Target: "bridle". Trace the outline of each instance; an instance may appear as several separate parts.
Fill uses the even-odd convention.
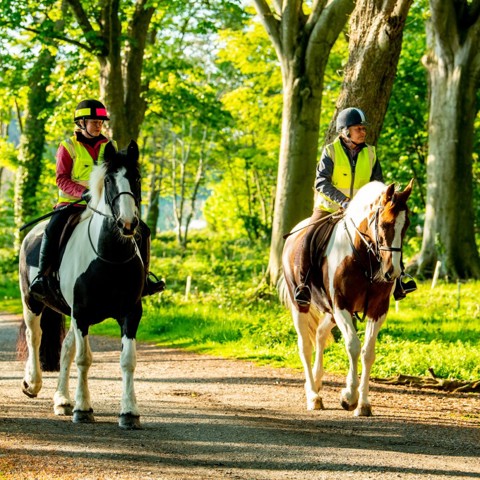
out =
[[[366,268],[361,259],[360,253],[355,246],[346,222],[344,219],[344,226],[352,249],[355,256],[364,269],[365,276],[368,278],[370,283],[372,284],[375,277],[372,256],[374,257],[379,264],[381,264],[381,251],[398,252],[402,252],[402,247],[380,246],[379,243],[378,227],[379,221],[379,216],[380,212],[385,207],[377,206],[375,212],[375,213],[368,223],[369,229],[374,221],[374,241],[372,241],[371,237],[368,233],[360,231],[351,218],[350,220],[361,241],[365,244],[368,256],[369,264]],[[393,283],[393,279],[392,281],[387,281],[387,283]]]
[[[104,190],[106,203],[111,210],[112,214],[102,212],[88,204],[87,207],[95,213],[112,221],[116,226],[120,216],[116,214],[115,203],[122,195],[128,195],[133,198],[136,206],[138,209],[139,202],[136,196],[132,192],[128,191],[120,192],[111,198],[106,184],[111,180],[106,176],[104,180]],[[100,255],[100,254],[95,247],[91,235],[91,225],[93,218],[93,214],[89,220],[87,232],[90,245],[97,257],[104,262],[114,265],[122,265],[129,262],[139,254],[139,249],[134,236],[130,239],[134,247],[132,255],[127,259],[120,261],[111,261]]]

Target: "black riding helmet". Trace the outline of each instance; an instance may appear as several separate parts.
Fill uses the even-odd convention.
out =
[[[336,121],[336,128],[337,132],[341,132],[343,129],[348,128],[354,125],[368,125],[364,112],[360,109],[352,107],[342,110],[338,115]]]
[[[75,114],[74,119],[75,123],[82,119],[109,120],[106,108],[100,101],[91,99],[80,101],[75,110]]]
[[[91,136],[94,137],[87,129],[86,125],[85,120],[109,120],[108,114],[105,106],[99,100],[87,99],[89,100],[84,100],[78,104],[75,110],[74,121],[77,126]],[[79,120],[84,120],[84,124],[82,125]]]

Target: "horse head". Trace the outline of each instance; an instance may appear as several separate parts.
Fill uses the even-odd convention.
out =
[[[373,236],[375,241],[377,256],[381,266],[377,276],[380,276],[379,280],[384,280],[391,281],[399,277],[402,271],[401,259],[403,239],[410,222],[408,216],[409,212],[407,201],[411,193],[413,184],[413,178],[407,186],[404,191],[395,191],[395,187],[393,183],[388,186],[384,192],[380,195],[378,203],[374,208],[371,217],[370,224],[373,229]]]
[[[124,237],[132,237],[139,225],[139,207],[141,199],[141,180],[139,168],[139,152],[137,143],[132,140],[127,148],[118,152],[110,142],[105,146],[104,161],[105,174],[103,182],[105,203],[109,208],[119,230]]]

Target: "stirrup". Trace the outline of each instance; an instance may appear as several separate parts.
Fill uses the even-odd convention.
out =
[[[146,277],[144,291],[144,295],[151,295],[162,292],[165,288],[165,282],[159,279],[156,275],[151,272],[149,272]]]
[[[311,302],[311,290],[309,286],[309,285],[302,283],[295,288],[294,295],[295,302],[296,302],[298,306],[303,307],[305,306],[309,306]]]
[[[43,301],[46,295],[47,284],[46,286],[47,279],[45,275],[38,274],[32,281],[29,287],[29,293],[35,300],[39,301]]]

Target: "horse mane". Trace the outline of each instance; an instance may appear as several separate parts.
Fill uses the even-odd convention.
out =
[[[100,201],[103,189],[105,175],[108,167],[104,164],[94,166],[90,175],[89,183],[89,187],[91,195],[91,199],[88,205],[96,209]],[[81,219],[82,220],[88,219],[93,213],[93,210],[87,208],[83,213]]]
[[[349,204],[345,214],[346,219],[350,219],[358,221],[364,218],[372,210],[374,205],[378,200],[387,187],[384,183],[377,181],[373,181],[360,188]]]

